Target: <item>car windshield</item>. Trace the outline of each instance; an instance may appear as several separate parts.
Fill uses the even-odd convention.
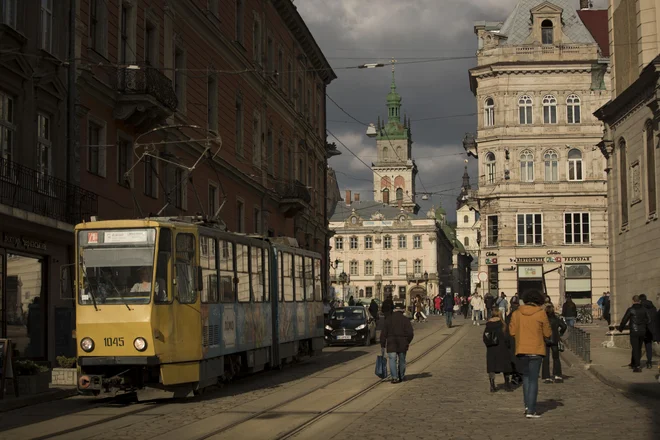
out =
[[[331,316],[331,319],[342,321],[340,320],[357,320],[365,318],[365,313],[364,308],[360,307],[355,307],[353,308],[344,308],[336,309]]]

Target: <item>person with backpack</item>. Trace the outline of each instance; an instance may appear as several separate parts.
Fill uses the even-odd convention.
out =
[[[550,339],[546,341],[546,354],[543,360],[542,369],[542,378],[546,384],[547,383],[559,382],[563,381],[560,356],[560,351],[559,346],[561,341],[560,339],[567,330],[567,326],[555,313],[554,306],[550,305],[546,307],[546,311],[552,332],[552,335]],[[552,354],[553,366],[553,373],[551,377],[550,373],[550,354]]]
[[[495,309],[491,318],[487,321],[483,335],[483,341],[487,348],[487,372],[489,376],[490,388],[490,392],[496,392],[495,379],[496,375],[502,373],[505,381],[505,390],[511,392],[510,376],[513,371],[509,340],[507,333],[506,324],[500,314],[499,309]]]

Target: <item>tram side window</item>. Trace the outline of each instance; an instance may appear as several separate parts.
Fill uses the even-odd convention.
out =
[[[270,301],[270,286],[271,288],[270,281],[270,253],[268,249],[264,249],[264,301]]]
[[[283,253],[283,283],[284,301],[289,302],[294,301],[293,278],[293,255],[289,253]]]
[[[250,285],[248,259],[249,257],[248,246],[240,244],[236,244],[236,266],[238,282],[237,290],[238,302],[250,302]]]
[[[276,279],[278,283],[279,291],[279,296],[278,301],[280,302],[284,301],[284,280],[283,263],[284,265],[283,257],[283,253],[278,251],[277,269],[277,273]]]
[[[261,248],[255,247],[251,247],[251,259],[252,263],[251,272],[251,280],[254,302],[263,302],[264,292],[263,277],[264,273],[263,260],[263,253]]]
[[[158,304],[166,304],[170,303],[172,299],[169,293],[168,270],[172,249],[172,241],[171,230],[166,228],[160,229],[156,270],[156,281],[155,302]]]
[[[313,263],[311,257],[305,257],[304,262],[305,266],[304,267],[305,291],[305,299],[308,301],[314,301],[314,294],[313,271]]]
[[[315,301],[319,301],[319,302],[323,300],[323,295],[321,271],[321,259],[314,259],[314,295]]]
[[[219,258],[220,280],[220,301],[224,303],[234,303],[236,300],[233,281],[234,277],[234,267],[233,244],[223,240],[219,240]]]
[[[178,297],[178,301],[183,304],[190,304],[196,302],[196,293],[193,281],[194,271],[193,269],[195,257],[195,242],[194,235],[190,234],[178,234],[176,238],[176,276]]]
[[[200,249],[201,253],[200,260],[200,264],[204,281],[201,296],[202,303],[217,303],[219,300],[217,266],[216,240],[214,238],[201,236],[200,239]]]
[[[304,301],[304,290],[303,257],[296,254],[294,258],[295,266],[295,277],[294,281],[295,285],[295,297],[298,302]]]

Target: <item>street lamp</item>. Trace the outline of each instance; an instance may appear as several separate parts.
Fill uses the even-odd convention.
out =
[[[339,276],[339,282],[342,286],[342,304],[344,303],[345,299],[345,291],[344,286],[350,283],[350,279],[348,275],[344,272],[342,272]]]

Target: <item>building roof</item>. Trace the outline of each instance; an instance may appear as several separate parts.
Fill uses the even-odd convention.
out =
[[[580,10],[576,12],[593,37],[598,44],[604,57],[609,57],[610,55],[608,20],[608,10],[595,10],[591,9],[589,10]]]
[[[402,214],[401,210],[397,207],[386,205],[380,202],[370,201],[357,201],[348,206],[344,203],[340,203],[338,204],[334,213],[330,219],[331,222],[342,222],[349,218],[352,213],[353,209],[355,209],[355,213],[361,218],[369,221],[374,214],[379,213],[383,215],[383,220],[395,220]],[[406,211],[405,214],[411,219],[426,219],[425,215],[423,216]]]
[[[576,10],[575,0],[553,0],[549,1],[541,0],[520,0],[503,25],[499,33],[507,38],[499,44],[507,46],[513,46],[524,45],[531,32],[531,15],[530,11],[546,2],[563,9],[562,14],[563,32],[569,38],[571,43],[595,44],[596,41],[590,32],[582,22],[579,17]]]

